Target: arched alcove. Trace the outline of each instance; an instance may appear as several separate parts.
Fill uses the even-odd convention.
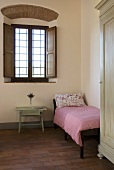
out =
[[[43,20],[49,22],[57,19],[58,15],[58,13],[50,9],[39,6],[30,5],[24,4],[18,4],[20,5],[15,5],[7,6],[1,9],[2,14],[8,18],[10,19],[25,18],[31,18]]]

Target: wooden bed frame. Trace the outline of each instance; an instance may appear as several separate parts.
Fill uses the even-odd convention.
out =
[[[94,128],[96,129],[92,129],[81,131],[81,137],[83,146],[80,146],[80,158],[82,158],[83,160],[84,156],[84,142],[89,139],[91,138],[95,138],[98,142],[99,144],[100,140],[99,142],[100,138],[100,128]],[[55,114],[56,104],[55,99],[53,99],[54,109],[54,116]],[[67,140],[67,138],[68,134],[64,131],[65,135],[65,140]],[[59,125],[54,124],[54,125],[55,130],[58,126]]]

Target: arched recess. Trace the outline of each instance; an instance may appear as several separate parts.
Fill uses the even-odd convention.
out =
[[[58,13],[54,11],[47,8],[46,8],[39,6],[30,5],[24,4],[18,4],[20,5],[15,5],[7,6],[1,9],[2,14],[8,18],[10,19],[25,18],[32,18],[42,20],[49,22],[57,19],[58,17]]]

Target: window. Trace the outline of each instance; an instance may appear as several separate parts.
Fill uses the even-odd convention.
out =
[[[12,82],[47,82],[49,77],[50,78],[55,78],[57,75],[57,59],[56,44],[57,46],[56,39],[56,27],[50,28],[46,27],[46,26],[16,25],[9,26],[9,25],[4,24],[4,77],[10,77]]]

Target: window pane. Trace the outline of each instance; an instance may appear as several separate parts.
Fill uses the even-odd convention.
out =
[[[15,60],[19,60],[19,54],[15,54]]]
[[[20,68],[20,74],[26,74],[27,72],[26,68]]]
[[[43,35],[41,35],[41,40],[44,41],[45,40],[45,36]]]
[[[38,29],[33,29],[32,31],[33,35],[36,34],[40,34],[40,30]]]
[[[21,74],[18,76],[16,77],[19,77],[22,78],[20,77],[25,78],[29,76],[25,74],[23,74],[21,75]]]
[[[40,35],[34,34],[33,36],[32,34],[32,39],[35,40],[40,40],[40,38],[41,40]]]
[[[28,62],[28,58],[27,54],[20,54],[20,60],[27,60]]]
[[[17,68],[15,69],[16,75],[19,74],[19,68]]]
[[[19,75],[16,75],[16,77],[19,77]]]
[[[18,77],[27,77],[28,73],[27,74],[27,69],[25,68],[16,68],[15,71],[15,76]]]
[[[41,41],[41,47],[44,47],[45,46],[45,42],[43,41]]]
[[[39,55],[34,55],[32,56],[33,60],[40,60],[41,56]]]
[[[45,34],[45,31],[43,30],[41,30],[41,34]]]
[[[19,61],[15,61],[15,66],[18,67],[19,67]]]
[[[16,46],[19,46],[19,40],[17,38],[16,42]]]
[[[20,41],[20,46],[27,47],[28,46],[27,41]]]
[[[41,48],[41,54],[44,54],[44,48]]]
[[[33,41],[33,47],[40,47],[41,45],[40,46],[40,41]]]
[[[28,62],[26,61],[20,61],[20,67],[28,67]]]
[[[33,74],[38,74],[36,75],[40,74],[40,68],[34,68],[34,70]]]
[[[33,54],[40,54],[40,48],[33,48],[33,50],[32,48]]]
[[[27,48],[20,47],[20,53],[26,54],[27,52],[27,50],[26,52]]]
[[[41,60],[41,67],[44,67],[44,61],[42,62]]]
[[[16,36],[15,37],[15,46],[16,44],[15,53],[15,77],[28,77],[28,29],[18,28],[16,28],[15,31]]]
[[[16,34],[15,36],[16,40],[19,40],[19,34]]]
[[[27,29],[25,29],[21,28],[20,30],[20,34],[24,34],[22,33],[27,34]]]
[[[41,68],[41,74],[44,75],[44,68]]]
[[[44,77],[44,75],[40,75],[40,77]]]
[[[32,67],[40,67],[40,61],[33,61],[33,63]]]
[[[19,28],[16,28],[15,31],[16,35],[18,33],[19,35]]]
[[[15,52],[15,53],[19,53],[19,47],[16,47]]]
[[[27,40],[27,38],[26,34],[20,34],[20,39],[23,40]]]
[[[33,79],[34,78],[40,77],[38,78],[44,78],[46,76],[42,75],[32,75]]]
[[[45,56],[43,55],[41,55],[41,61],[44,62]]]
[[[32,62],[33,60],[32,64],[33,70],[32,76],[35,77],[44,77],[45,75],[45,71],[44,73],[45,67],[45,62],[44,64],[45,60],[44,62],[45,48],[44,49],[45,45],[45,30],[41,30],[37,29],[39,30],[35,29],[35,31],[33,28],[32,33],[32,55],[33,53]]]

